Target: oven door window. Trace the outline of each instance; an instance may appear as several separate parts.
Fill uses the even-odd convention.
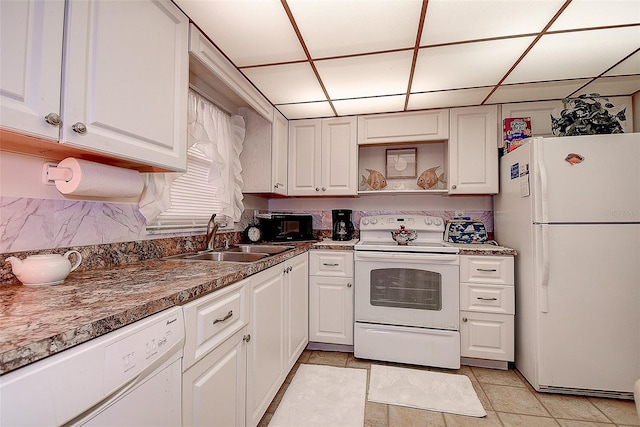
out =
[[[437,311],[442,310],[442,274],[424,270],[408,268],[381,268],[370,270],[370,304],[373,306],[403,308]]]

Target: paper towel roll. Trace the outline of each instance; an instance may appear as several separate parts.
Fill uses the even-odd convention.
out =
[[[143,189],[143,180],[141,174],[137,171],[102,164],[73,158],[66,158],[57,165],[58,168],[69,168],[72,172],[72,177],[69,181],[61,180],[56,180],[55,184],[58,190],[63,194],[83,196],[128,198],[139,196]]]

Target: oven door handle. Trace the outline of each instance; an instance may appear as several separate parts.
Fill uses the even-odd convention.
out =
[[[459,262],[459,259],[458,255],[428,254],[422,253],[395,253],[363,252],[357,252],[356,256],[356,260],[364,260],[371,259],[393,261],[418,261],[428,263]]]

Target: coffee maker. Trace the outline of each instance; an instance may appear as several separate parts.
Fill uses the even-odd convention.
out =
[[[332,211],[333,228],[332,239],[338,241],[347,241],[353,238],[354,227],[352,221],[352,210],[344,209],[337,209]]]

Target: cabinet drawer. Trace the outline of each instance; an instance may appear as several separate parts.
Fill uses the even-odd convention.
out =
[[[335,250],[325,251],[319,251],[313,250],[309,252],[309,274],[312,275],[331,276],[336,277],[353,277],[354,266],[353,255],[353,251],[339,251]]]
[[[460,310],[508,314],[514,314],[515,305],[514,292],[514,287],[510,285],[489,285],[462,283],[460,291]]]
[[[184,312],[186,333],[184,353],[183,371],[214,349],[239,330],[248,324],[248,319],[247,296],[248,292],[246,284],[250,281],[247,279],[186,304],[183,308]]]
[[[514,257],[461,255],[460,258],[460,281],[472,283],[497,284],[514,285]]]

